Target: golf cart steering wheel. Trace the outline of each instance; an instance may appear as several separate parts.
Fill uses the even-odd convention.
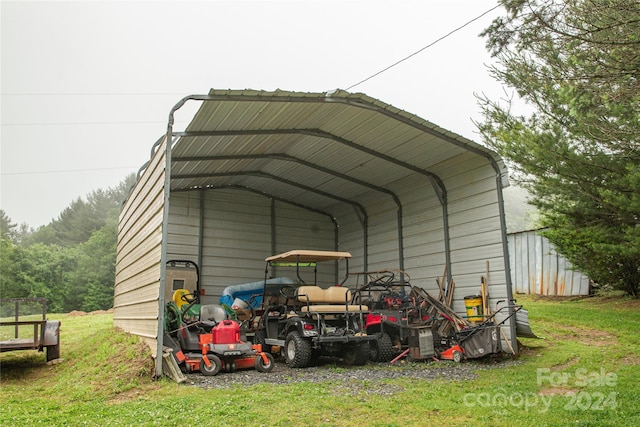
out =
[[[287,299],[293,299],[295,296],[296,287],[295,287],[291,285],[287,285],[280,288],[279,293],[281,296]]]

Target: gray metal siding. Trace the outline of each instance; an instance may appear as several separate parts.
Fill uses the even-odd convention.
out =
[[[441,175],[447,187],[452,274],[455,285],[453,309],[459,313],[465,313],[464,297],[479,294],[481,289],[481,276],[487,276],[488,283],[489,305],[495,311],[497,302],[508,298],[506,269],[508,260],[505,259],[501,224],[496,173],[488,167],[487,161],[466,153],[451,158],[442,164],[447,171]],[[513,341],[510,328],[506,326],[501,329],[508,340]]]
[[[163,210],[164,206],[165,145],[161,143],[141,178],[136,184],[123,207],[119,218],[114,297],[114,324],[124,330],[140,336],[148,343],[155,354],[158,326],[158,309]]]
[[[328,216],[300,208],[281,202],[275,202],[275,253],[281,253],[296,249],[322,250],[329,251],[335,250],[335,226]],[[320,263],[317,267],[318,274],[317,279],[318,284],[325,287],[334,284],[335,272],[335,263]],[[313,283],[314,278],[311,267],[301,271],[301,278],[307,283]],[[275,271],[277,275],[284,275],[296,280],[295,270],[291,268],[283,268]]]
[[[207,303],[216,303],[224,288],[231,285],[256,281],[264,277],[264,260],[270,253],[270,199],[243,191],[219,190],[205,192],[204,238],[202,251],[201,284],[206,289]]]
[[[516,293],[561,296],[569,296],[588,295],[590,290],[590,281],[588,276],[573,268],[570,262],[561,255],[557,253],[551,243],[535,231],[527,231],[508,235],[513,288]]]
[[[203,303],[216,303],[224,288],[231,285],[257,281],[264,278],[265,257],[272,255],[274,245],[276,253],[297,249],[333,250],[335,229],[329,217],[278,201],[274,201],[275,236],[272,236],[272,211],[270,198],[241,190],[222,189],[218,190],[197,190],[173,193],[171,197],[168,234],[167,235],[168,259],[190,260],[199,263],[200,258],[201,287],[205,292]],[[329,284],[334,281],[334,265],[319,266],[318,282]],[[200,199],[202,193],[204,198],[202,250],[200,248]],[[306,282],[313,279],[307,271],[303,278]],[[295,275],[293,270],[289,270],[287,275]]]

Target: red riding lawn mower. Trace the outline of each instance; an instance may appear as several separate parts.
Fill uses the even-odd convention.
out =
[[[234,372],[238,369],[249,369],[254,368],[261,372],[270,372],[274,366],[274,360],[272,355],[263,351],[260,344],[254,345],[241,339],[241,328],[239,322],[228,318],[227,312],[221,305],[215,304],[200,305],[198,296],[197,287],[194,293],[184,289],[175,290],[172,300],[166,304],[165,315],[165,328],[164,341],[165,345],[173,348],[173,353],[177,363],[188,373],[200,371],[204,375],[212,376],[217,374],[222,370],[229,372]]]

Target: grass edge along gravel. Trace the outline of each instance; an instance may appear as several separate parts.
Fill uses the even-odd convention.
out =
[[[205,390],[188,384],[176,384],[168,380],[151,381],[153,364],[148,349],[134,337],[116,330],[109,312],[84,316],[48,315],[62,321],[62,363],[49,366],[44,363],[44,354],[35,352],[3,353],[0,357],[0,397],[4,407],[0,413],[0,425],[101,425],[105,426],[146,425],[176,425],[202,423],[207,425],[290,426],[313,424],[320,426],[417,426],[440,425],[466,426],[535,425],[640,425],[640,410],[636,404],[640,399],[640,340],[637,329],[640,324],[640,302],[620,298],[552,299],[522,296],[519,301],[528,309],[532,328],[543,340],[521,339],[524,346],[517,363],[498,369],[483,369],[479,363],[475,379],[452,381],[444,379],[422,380],[411,378],[383,380],[378,384],[349,379],[348,368],[331,368],[345,371],[345,378],[318,383],[264,384]],[[387,385],[391,393],[367,392]],[[432,363],[424,364],[424,369],[438,369]]]

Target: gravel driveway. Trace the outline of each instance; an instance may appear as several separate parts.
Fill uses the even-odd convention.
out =
[[[234,373],[221,372],[215,376],[207,376],[197,373],[186,375],[187,379],[185,385],[206,388],[226,388],[236,386],[249,386],[263,383],[272,384],[287,384],[297,382],[305,382],[318,383],[328,381],[367,381],[372,392],[379,389],[381,393],[393,392],[387,383],[384,387],[371,387],[372,383],[380,383],[380,380],[387,379],[409,378],[429,380],[437,379],[456,380],[470,380],[476,378],[475,371],[489,369],[500,369],[518,362],[511,359],[498,359],[466,361],[459,363],[448,361],[436,361],[408,363],[399,362],[395,364],[370,362],[366,365],[357,367],[347,365],[333,359],[326,361],[322,360],[319,365],[301,369],[291,369],[283,361],[277,361],[272,372],[268,373],[261,373],[252,369],[238,371]]]

